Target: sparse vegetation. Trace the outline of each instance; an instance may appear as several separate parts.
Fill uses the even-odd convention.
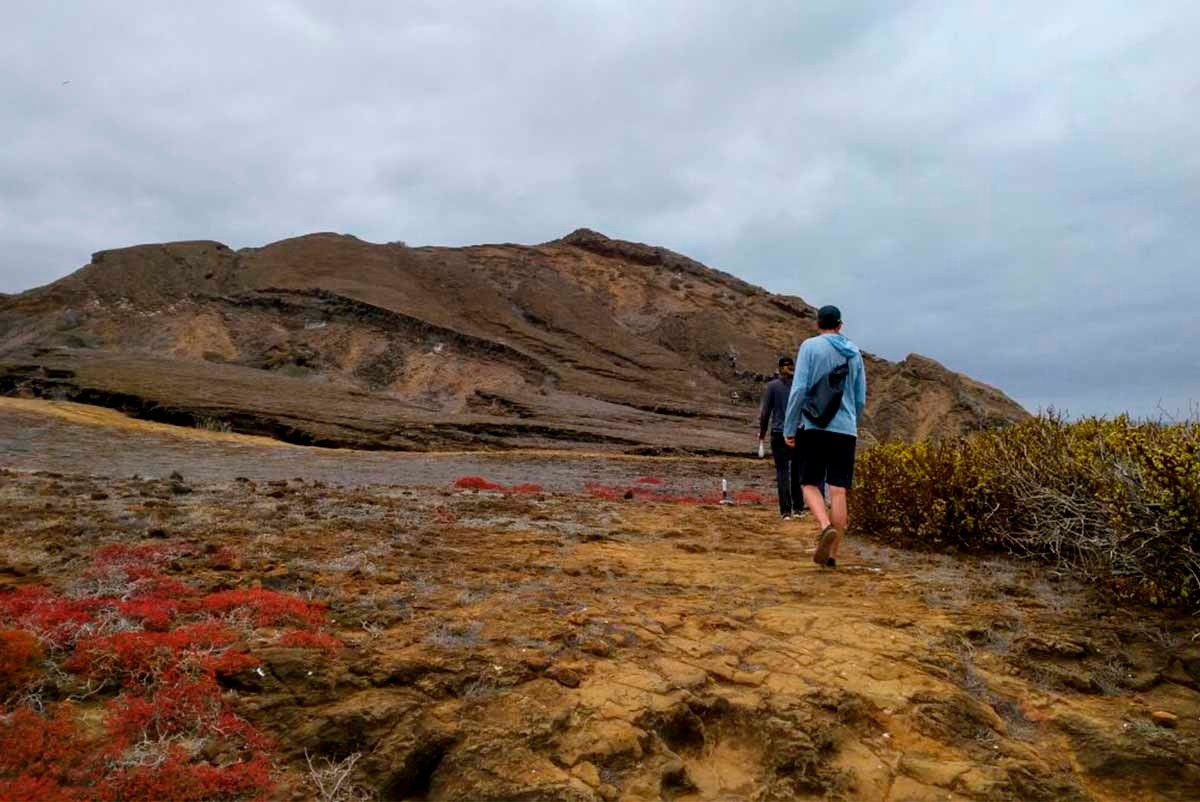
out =
[[[866,451],[860,458],[851,516],[857,530],[895,545],[930,550],[956,549],[978,553],[1000,551],[1041,559],[1090,581],[1103,581],[1121,596],[1166,605],[1200,606],[1200,423],[1138,423],[1126,417],[1068,422],[1053,413],[997,431],[937,443],[885,444]]]
[[[135,546],[116,544],[94,550],[90,567],[68,596],[43,586],[28,586],[0,595],[0,615],[12,628],[0,634],[0,686],[7,698],[32,686],[44,675],[53,677],[55,701],[44,703],[37,694],[29,694],[0,717],[0,799],[39,799],[60,801],[151,802],[164,799],[237,801],[259,798],[273,787],[269,740],[232,711],[218,680],[258,665],[243,645],[261,627],[295,626],[278,640],[284,645],[333,649],[341,643],[317,629],[324,621],[324,609],[302,599],[263,589],[229,590],[205,594],[163,573],[165,564],[188,553],[188,547],[167,543]],[[70,701],[93,699],[90,711]],[[97,712],[102,713],[100,733],[94,723]]]
[[[525,483],[507,487],[478,476],[465,476],[457,479],[454,483],[454,487],[461,490],[469,490],[501,493],[506,495],[517,494],[527,494],[534,495],[543,493],[544,489],[540,484]]]
[[[42,651],[35,636],[31,633],[20,630],[0,630],[0,701],[26,685],[36,676],[38,664],[42,657]]]
[[[475,621],[467,624],[454,624],[442,623],[426,638],[430,644],[443,649],[454,650],[478,646],[483,626],[482,622]]]
[[[355,751],[340,761],[333,761],[326,757],[319,760],[324,765],[316,765],[306,750],[305,756],[310,782],[317,795],[315,798],[320,802],[371,802],[376,795],[349,780],[362,754]]]
[[[26,633],[15,640],[12,691],[0,703],[0,799],[174,799],[237,802],[259,799],[588,798],[585,782],[597,798],[719,796],[709,783],[722,772],[762,799],[867,799],[908,798],[922,777],[945,778],[925,793],[1020,799],[1083,799],[1070,789],[1086,783],[1098,798],[1189,798],[1198,775],[1195,618],[1173,610],[1131,610],[1031,560],[911,552],[860,538],[849,538],[843,566],[831,572],[805,562],[817,526],[810,520],[784,523],[766,506],[692,507],[657,502],[588,500],[546,462],[528,458],[518,468],[474,455],[440,468],[439,487],[287,480],[301,459],[287,450],[281,469],[237,482],[238,464],[214,481],[195,464],[174,458],[147,467],[176,476],[150,480],[0,470],[0,528],[12,533],[0,563],[0,630]],[[617,459],[585,463],[587,479],[664,495],[710,490],[727,474],[732,495],[765,485],[769,466]],[[538,498],[454,490],[453,477],[480,472],[510,485],[522,475],[552,483],[557,492]],[[168,487],[186,474],[194,493],[176,496]],[[664,477],[661,487],[634,481],[643,472]],[[345,466],[350,455],[321,454]]]

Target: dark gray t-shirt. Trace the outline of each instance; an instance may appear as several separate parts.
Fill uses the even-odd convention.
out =
[[[777,377],[768,383],[766,391],[763,396],[760,411],[760,437],[765,437],[769,423],[772,433],[782,433],[784,424],[787,403],[791,388],[791,381],[786,381],[781,378]]]

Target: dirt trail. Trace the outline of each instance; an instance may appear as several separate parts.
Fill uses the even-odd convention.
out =
[[[1115,607],[1089,589],[1020,563],[920,555],[849,540],[838,571],[817,569],[808,558],[815,529],[804,521],[781,524],[769,508],[696,506],[597,500],[572,492],[511,496],[365,483],[342,488],[315,481],[234,481],[232,465],[220,480],[198,479],[237,451],[189,456],[183,446],[162,459],[184,479],[126,479],[0,471],[0,531],[4,532],[0,585],[48,583],[62,588],[83,570],[92,549],[107,542],[184,541],[200,555],[227,545],[238,557],[217,569],[202,559],[179,559],[172,569],[201,588],[260,585],[326,599],[347,647],[336,655],[259,644],[254,650],[266,670],[229,677],[226,686],[240,713],[280,740],[284,798],[310,799],[303,751],[337,760],[361,753],[354,780],[386,800],[848,800],[914,802],[941,800],[1200,800],[1200,657],[1193,619]],[[147,456],[173,435],[56,422],[44,425],[36,441],[79,448],[83,431],[107,448]],[[613,477],[629,467],[544,457],[508,464],[514,481],[540,481],[539,468]],[[327,464],[358,472],[362,455],[289,449],[294,465]],[[1150,723],[1155,710],[1177,715],[1174,729]]]

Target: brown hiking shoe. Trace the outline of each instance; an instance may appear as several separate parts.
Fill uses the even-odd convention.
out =
[[[829,550],[838,533],[835,527],[829,525],[822,530],[819,537],[817,547],[812,559],[817,565],[824,566],[829,558]]]

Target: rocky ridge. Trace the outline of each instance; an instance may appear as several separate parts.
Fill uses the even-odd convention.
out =
[[[367,243],[351,236],[319,233],[236,251],[212,240],[143,245],[95,253],[90,264],[56,283],[0,300],[0,392],[87,401],[165,422],[226,427],[304,444],[418,450],[464,447],[585,447],[645,453],[737,453],[753,442],[757,398],[777,359],[815,331],[815,309],[799,297],[776,295],[667,249],[617,240],[584,229],[535,247],[508,244],[450,248]],[[915,354],[898,364],[867,355],[872,395],[862,427],[867,440],[934,438],[1003,424],[1028,414],[1001,392]]]

